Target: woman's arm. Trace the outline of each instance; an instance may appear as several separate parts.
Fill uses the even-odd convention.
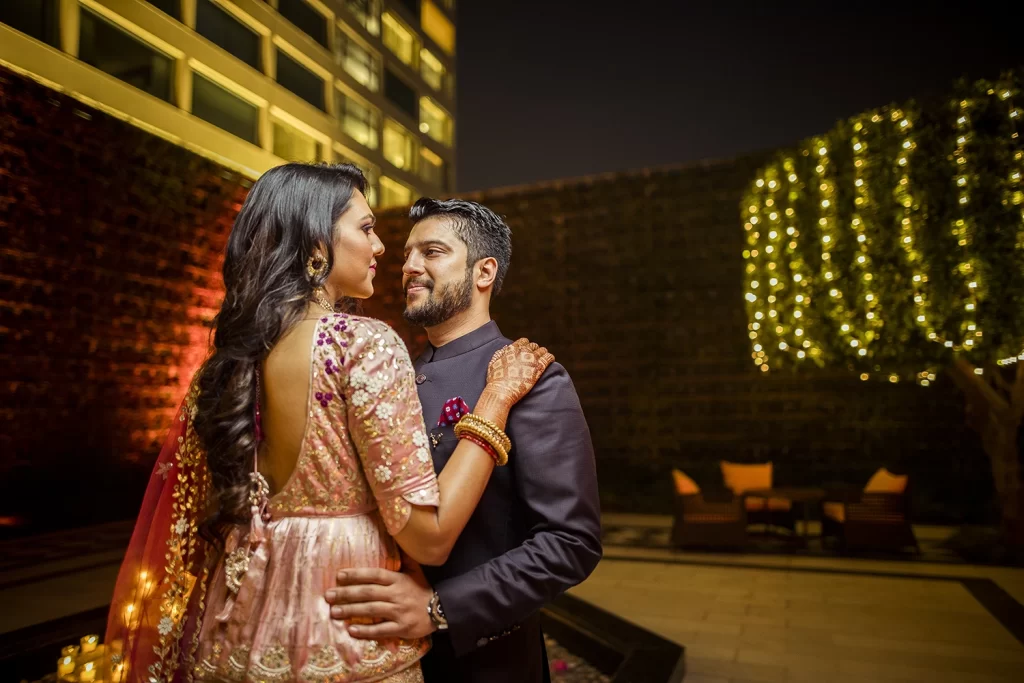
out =
[[[462,438],[439,478],[435,476],[431,458],[426,446],[428,441],[414,381],[414,372],[404,345],[392,329],[377,321],[360,321],[351,328],[351,342],[344,356],[349,381],[343,386],[348,412],[348,426],[387,529],[409,556],[423,564],[443,564],[482,496],[495,465],[492,455],[473,442]],[[504,429],[510,407],[530,390],[554,358],[546,350],[523,339],[496,352],[488,372],[488,383],[473,413]]]
[[[437,507],[414,505],[407,526],[393,537],[404,551],[421,564],[434,565],[443,564],[480,500],[495,466],[494,458],[478,445],[466,439],[460,439],[452,455],[438,477],[439,501]],[[493,390],[489,394],[486,387],[473,413],[491,421],[504,431],[509,409]]]

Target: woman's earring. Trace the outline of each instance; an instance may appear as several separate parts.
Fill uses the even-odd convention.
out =
[[[320,253],[314,253],[307,261],[307,273],[310,279],[316,279],[321,278],[326,275],[328,266],[327,259],[323,257]]]

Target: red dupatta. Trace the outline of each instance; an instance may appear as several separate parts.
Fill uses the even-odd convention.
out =
[[[118,683],[183,683],[192,680],[209,576],[217,552],[200,537],[198,528],[207,511],[210,480],[205,457],[193,425],[198,389],[193,380],[154,467],[127,553],[119,573],[108,618],[105,640],[109,654],[109,680]]]

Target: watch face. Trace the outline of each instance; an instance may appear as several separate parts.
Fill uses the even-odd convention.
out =
[[[447,623],[440,605],[439,595],[435,592],[428,603],[428,613],[435,626],[440,630],[447,629]]]

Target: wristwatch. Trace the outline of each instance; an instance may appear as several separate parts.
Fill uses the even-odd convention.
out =
[[[438,593],[435,590],[428,603],[427,610],[432,622],[438,630],[448,630],[448,623],[443,610]]]

